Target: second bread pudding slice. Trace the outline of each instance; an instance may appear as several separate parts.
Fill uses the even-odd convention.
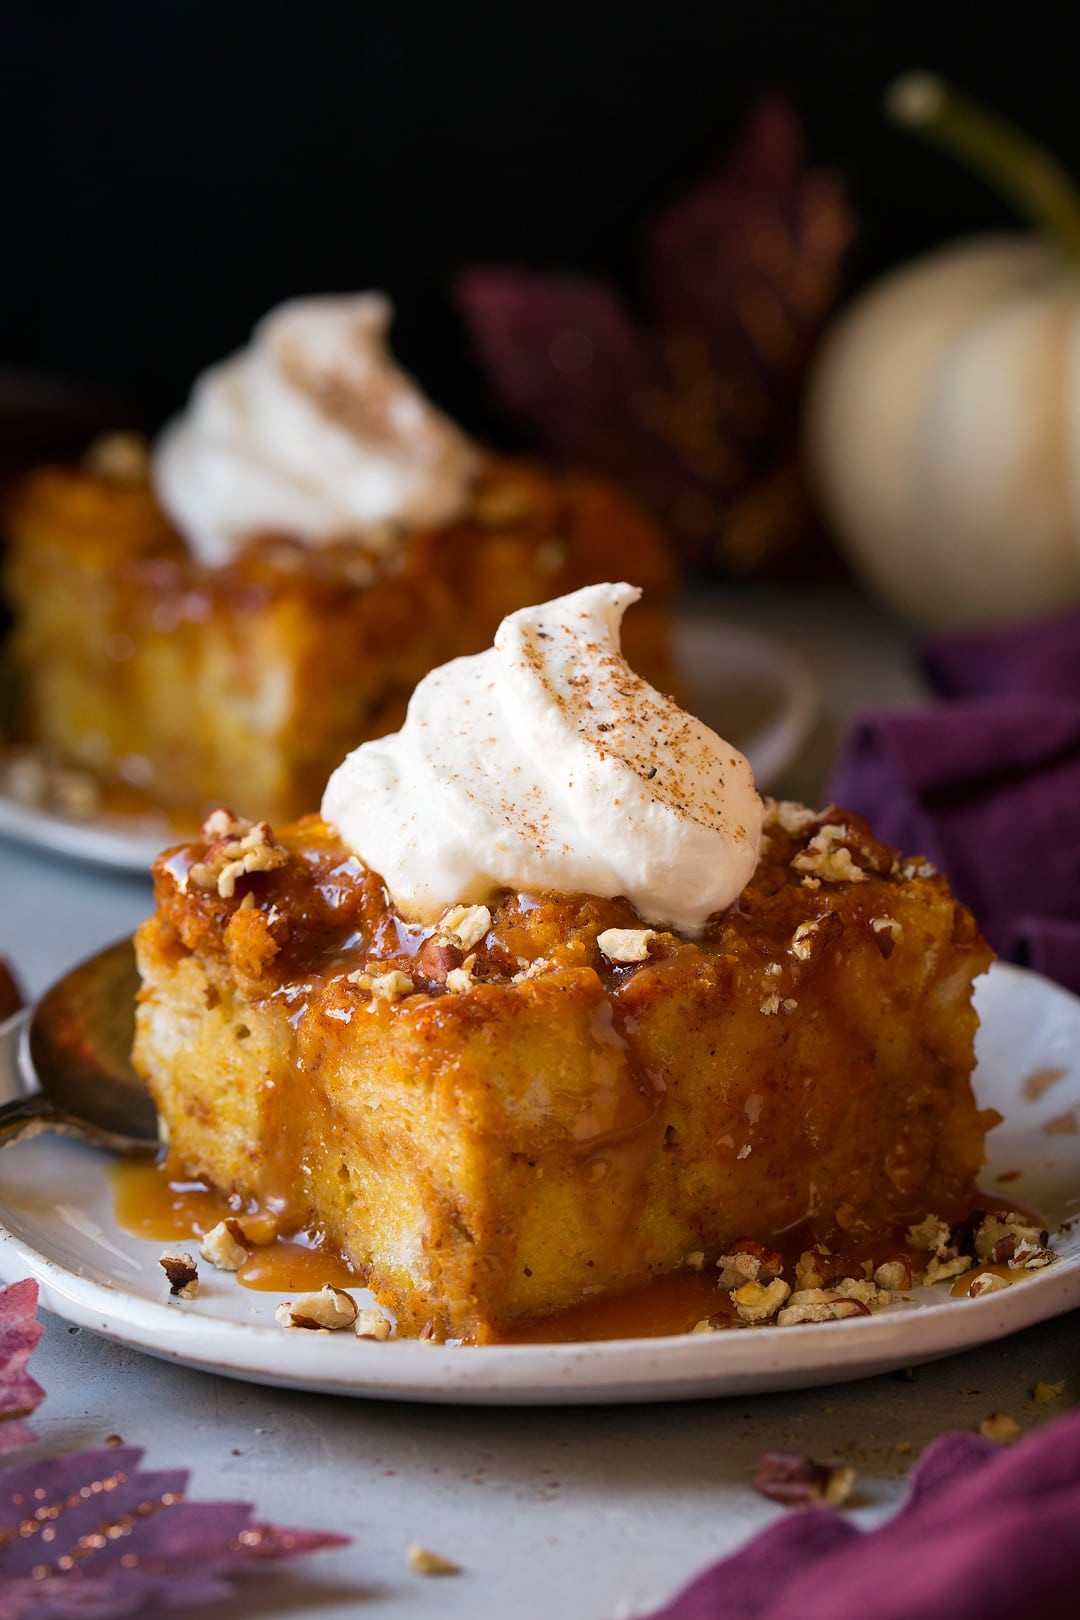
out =
[[[851,1247],[889,1239],[931,1211],[957,1219],[970,1208],[989,1122],[974,1102],[972,980],[991,958],[969,914],[925,862],[904,863],[855,816],[768,802],[755,820],[735,790],[713,870],[670,880],[674,911],[666,921],[656,908],[666,880],[659,866],[618,892],[623,820],[662,845],[680,811],[697,839],[713,793],[692,732],[656,714],[597,630],[595,591],[535,610],[540,639],[581,631],[580,686],[563,716],[594,715],[601,760],[559,754],[551,806],[530,806],[531,847],[515,853],[513,817],[505,814],[468,879],[452,828],[412,888],[367,866],[334,827],[315,817],[275,831],[216,813],[199,843],[167,852],[156,865],[157,909],[137,937],[143,981],[135,1056],[167,1124],[171,1164],[278,1213],[283,1229],[314,1229],[349,1258],[398,1318],[399,1331],[485,1343],[596,1294],[626,1290],[749,1235],[768,1242],[787,1232]],[[677,791],[657,807],[648,761],[611,806],[601,801],[619,710],[599,701],[610,676],[659,750],[680,743]],[[591,795],[574,853],[592,843],[596,893],[535,880],[490,888],[492,867],[558,854],[565,774]],[[403,817],[383,851],[390,866],[411,839]],[[720,744],[728,786],[746,763]],[[572,661],[538,670],[539,687],[552,687]],[[440,880],[462,884],[452,904],[432,892]],[[501,770],[525,778],[491,735]],[[600,838],[597,817],[612,813],[617,833]],[[589,681],[589,658],[605,661],[606,676]]]
[[[672,569],[660,534],[618,491],[601,481],[524,464],[474,447],[397,366],[386,342],[386,301],[370,295],[287,304],[262,323],[250,348],[202,377],[188,409],[158,442],[148,468],[124,441],[107,444],[89,467],[42,467],[21,483],[5,511],[9,545],[0,580],[15,616],[10,648],[18,737],[52,765],[82,773],[81,788],[100,807],[157,807],[187,832],[223,800],[250,814],[286,821],[312,808],[344,752],[401,724],[411,689],[430,668],[486,646],[506,613],[631,566],[650,588],[650,609],[635,617],[633,655],[664,686],[672,682],[667,619]]]

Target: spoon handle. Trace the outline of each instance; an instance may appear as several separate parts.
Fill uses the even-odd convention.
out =
[[[0,1104],[0,1149],[18,1141],[56,1127],[59,1112],[56,1106],[36,1085],[35,1076],[27,1073],[23,1053],[30,1012],[24,1009],[0,1025],[0,1098],[6,1099]]]
[[[0,1106],[0,1149],[24,1138],[35,1135],[44,1130],[56,1130],[58,1118],[58,1110],[44,1095],[37,1094],[16,1098]]]

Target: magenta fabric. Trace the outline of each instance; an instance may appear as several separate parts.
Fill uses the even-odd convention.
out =
[[[711,1567],[650,1620],[1020,1620],[1075,1620],[1080,1610],[1080,1411],[1074,1411],[1005,1451],[975,1435],[953,1431],[933,1443],[912,1472],[907,1496],[900,1510],[880,1528],[864,1532],[835,1510],[820,1507],[782,1511],[779,1520],[733,1555]]]
[[[931,685],[944,697],[1043,696],[1080,700],[1080,610],[1073,609],[1054,617],[1000,629],[969,632],[934,638],[923,644],[920,662]]]
[[[877,836],[909,855],[923,855],[947,875],[957,894],[972,908],[988,940],[1000,954],[1024,959],[1021,937],[1038,938],[1052,924],[1055,952],[1044,959],[1054,977],[1080,993],[1080,707],[1038,698],[945,703],[925,710],[865,712],[855,720],[829,783],[829,796],[838,806],[864,814]]]
[[[922,666],[944,700],[920,710],[863,712],[853,723],[828,785],[834,803],[865,815],[877,834],[910,855],[923,854],[947,875],[959,896],[971,907],[990,942],[1001,955],[1031,966],[1080,994],[1080,610],[1016,627],[935,638],[921,649]]]

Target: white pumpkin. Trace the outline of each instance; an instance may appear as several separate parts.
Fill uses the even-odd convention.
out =
[[[902,614],[926,627],[955,627],[1019,620],[1080,599],[1080,279],[1055,245],[1042,237],[1001,236],[960,242],[889,276],[868,291],[834,327],[821,352],[809,390],[806,440],[810,472],[834,531],[869,584]]]
[[[808,395],[807,444],[811,472],[838,536],[867,580],[902,613],[928,627],[961,627],[1024,619],[1080,599],[1080,192],[1057,162],[1021,131],[930,73],[910,73],[896,81],[885,96],[888,115],[976,170],[1040,228],[1039,236],[998,236],[958,243],[891,275],[863,296],[830,334],[818,361]]]

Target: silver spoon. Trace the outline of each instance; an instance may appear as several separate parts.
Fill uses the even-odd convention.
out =
[[[14,1059],[17,1080],[24,1094],[0,1107],[0,1147],[46,1130],[69,1134],[114,1151],[130,1154],[154,1152],[159,1145],[158,1118],[152,1098],[130,1064],[136,995],[139,985],[132,939],[125,939],[76,967],[50,988],[30,1011],[17,1016]]]

